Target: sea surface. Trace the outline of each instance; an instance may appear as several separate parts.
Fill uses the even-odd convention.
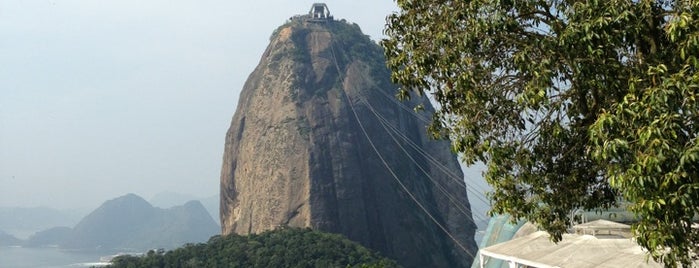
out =
[[[83,252],[67,251],[56,248],[34,248],[12,247],[0,247],[0,267],[5,268],[63,268],[96,267],[100,267],[108,264],[99,260],[104,256],[111,256],[119,252]]]
[[[112,256],[122,252],[106,251],[99,252],[93,251],[86,252],[76,251],[67,251],[56,248],[35,248],[13,247],[0,247],[0,268],[69,268],[92,267],[101,267],[108,264],[100,260],[104,257]],[[475,236],[476,242],[479,246],[484,235],[483,230],[478,230]]]

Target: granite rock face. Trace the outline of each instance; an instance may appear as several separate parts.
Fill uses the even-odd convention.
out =
[[[468,267],[477,251],[473,237],[476,227],[473,223],[462,174],[456,158],[450,151],[448,142],[430,140],[425,131],[433,108],[425,98],[414,96],[410,102],[400,103],[395,100],[396,85],[391,84],[381,48],[362,33],[358,26],[341,21],[314,23],[301,20],[292,20],[275,31],[259,64],[249,77],[241,93],[236,111],[226,137],[221,176],[221,224],[223,234],[244,234],[257,233],[282,226],[305,227],[342,234],[352,240],[377,251],[407,267]],[[424,112],[416,113],[410,109],[421,102],[426,107]]]

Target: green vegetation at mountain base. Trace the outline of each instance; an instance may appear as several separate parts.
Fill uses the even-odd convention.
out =
[[[207,243],[189,244],[175,250],[159,253],[152,250],[142,257],[126,256],[116,257],[110,267],[116,268],[155,267],[320,267],[399,267],[394,261],[384,258],[373,252],[339,235],[320,232],[308,229],[288,228],[282,228],[272,231],[244,236],[234,234],[227,236],[214,236]]]
[[[692,228],[693,220],[699,213],[699,26],[699,1],[679,0],[620,0],[598,1],[547,0],[501,1],[490,0],[474,1],[398,1],[400,11],[389,17],[384,46],[393,80],[403,86],[398,95],[405,97],[412,91],[433,95],[440,108],[435,115],[431,131],[435,136],[452,138],[454,151],[460,152],[468,165],[480,161],[487,164],[486,179],[492,186],[492,214],[507,213],[536,223],[558,240],[570,225],[572,212],[577,209],[596,209],[614,206],[619,199],[625,199],[639,219],[633,226],[636,241],[651,252],[653,258],[669,266],[691,266],[699,251],[699,229]]]

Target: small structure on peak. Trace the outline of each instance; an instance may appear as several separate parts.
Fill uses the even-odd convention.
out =
[[[289,18],[290,21],[299,21],[316,22],[321,23],[334,20],[334,17],[330,13],[329,9],[325,3],[314,3],[311,7],[310,11],[304,15],[295,15]]]
[[[311,8],[309,12],[309,17],[308,21],[317,22],[333,21],[333,16],[330,14],[329,9],[325,3],[314,3]]]

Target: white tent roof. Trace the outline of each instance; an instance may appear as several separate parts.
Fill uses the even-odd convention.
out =
[[[626,229],[630,229],[630,225],[623,224],[611,221],[600,219],[598,220],[597,220],[573,226],[574,229]]]
[[[664,267],[651,259],[646,262],[646,254],[633,240],[621,238],[615,239],[601,239],[588,235],[563,234],[563,241],[556,244],[550,241],[549,236],[546,232],[540,231],[529,235],[481,249],[481,265],[486,257],[490,257],[528,266],[545,268],[560,267],[582,268],[587,267],[623,267],[627,268],[638,267]]]
[[[630,229],[632,228],[628,225],[606,220],[600,219],[597,220],[573,226],[573,228],[577,234],[590,234],[594,235],[598,234],[604,234],[604,231],[606,231],[608,235],[612,235],[612,233],[615,235],[625,237],[631,237]]]

